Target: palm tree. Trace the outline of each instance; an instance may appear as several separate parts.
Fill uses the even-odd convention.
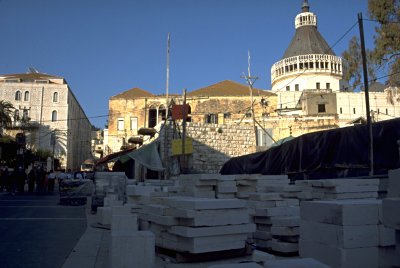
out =
[[[10,126],[12,122],[11,118],[12,116],[13,110],[15,109],[13,105],[9,102],[4,100],[0,100],[0,129]]]

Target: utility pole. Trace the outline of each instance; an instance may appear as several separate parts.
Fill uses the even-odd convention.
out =
[[[362,59],[363,65],[363,72],[364,84],[365,94],[366,110],[366,114],[368,133],[368,140],[370,167],[370,176],[374,176],[374,169],[373,146],[373,134],[371,120],[370,112],[369,95],[368,74],[365,45],[364,36],[363,22],[362,13],[358,13],[358,20],[360,36],[361,48]]]
[[[166,115],[164,125],[164,160],[165,168],[164,179],[168,180],[169,178],[169,170],[168,141],[168,132],[167,125],[168,119],[169,113],[168,115],[169,109],[169,86],[170,58],[170,35],[168,32],[167,45],[167,49],[166,70]]]
[[[183,98],[182,113],[183,117],[182,126],[182,163],[183,169],[182,167],[183,172],[181,173],[186,174],[187,172],[187,164],[185,150],[186,129],[186,91],[186,87],[183,91]]]
[[[253,93],[253,86],[258,77],[254,76],[255,77],[251,76],[250,65],[250,53],[248,50],[248,72],[247,77],[243,72],[243,76],[241,76],[243,79],[244,77],[249,86],[251,106],[251,114],[254,131],[255,141],[256,146],[257,144],[257,130],[255,120],[254,108]]]

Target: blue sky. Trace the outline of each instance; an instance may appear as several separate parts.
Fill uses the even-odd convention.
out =
[[[170,93],[181,93],[185,87],[189,92],[224,80],[230,80],[245,83],[241,76],[247,69],[247,52],[251,53],[251,73],[259,77],[254,86],[263,89],[270,89],[270,67],[281,58],[295,32],[294,18],[300,11],[302,0],[33,0],[0,0],[0,48],[2,55],[0,62],[0,74],[25,73],[31,66],[44,73],[61,76],[66,79],[91,122],[96,126],[103,128],[107,118],[109,97],[134,87],[138,87],[156,94],[165,94],[166,76],[166,55],[167,33],[171,34],[170,67]],[[309,0],[310,10],[318,15],[318,28],[330,46],[336,43],[357,20],[357,13],[362,12],[367,17],[367,0]],[[351,37],[359,34],[357,24],[333,49],[338,56],[345,50]],[[373,45],[374,24],[364,21],[367,48]]]

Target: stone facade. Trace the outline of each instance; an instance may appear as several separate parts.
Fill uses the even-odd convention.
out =
[[[63,168],[77,169],[85,158],[89,158],[90,148],[90,137],[91,125],[78,101],[72,92],[64,78],[45,74],[35,73],[29,73],[27,74],[22,74],[0,75],[0,99],[10,102],[16,109],[13,118],[13,124],[11,128],[7,129],[7,133],[15,137],[15,133],[24,132],[27,138],[27,148],[35,150],[40,149],[54,152],[55,157],[59,159]],[[29,118],[29,120],[21,123],[22,118]]]

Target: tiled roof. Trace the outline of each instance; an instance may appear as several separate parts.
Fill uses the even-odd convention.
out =
[[[187,93],[188,96],[249,96],[249,86],[242,84],[230,80],[227,80],[202,88]],[[253,88],[253,96],[260,96],[258,95],[266,96],[275,95],[275,94],[265,90],[257,89]]]
[[[154,97],[155,95],[145,90],[138,88],[133,88],[111,97],[111,99],[120,99],[118,98],[124,99],[128,99],[144,97]]]
[[[8,74],[0,75],[0,78],[10,79],[11,78],[15,78],[24,80],[25,79],[41,80],[54,79],[63,79],[63,77],[50,75],[41,73],[23,73],[21,74]]]

